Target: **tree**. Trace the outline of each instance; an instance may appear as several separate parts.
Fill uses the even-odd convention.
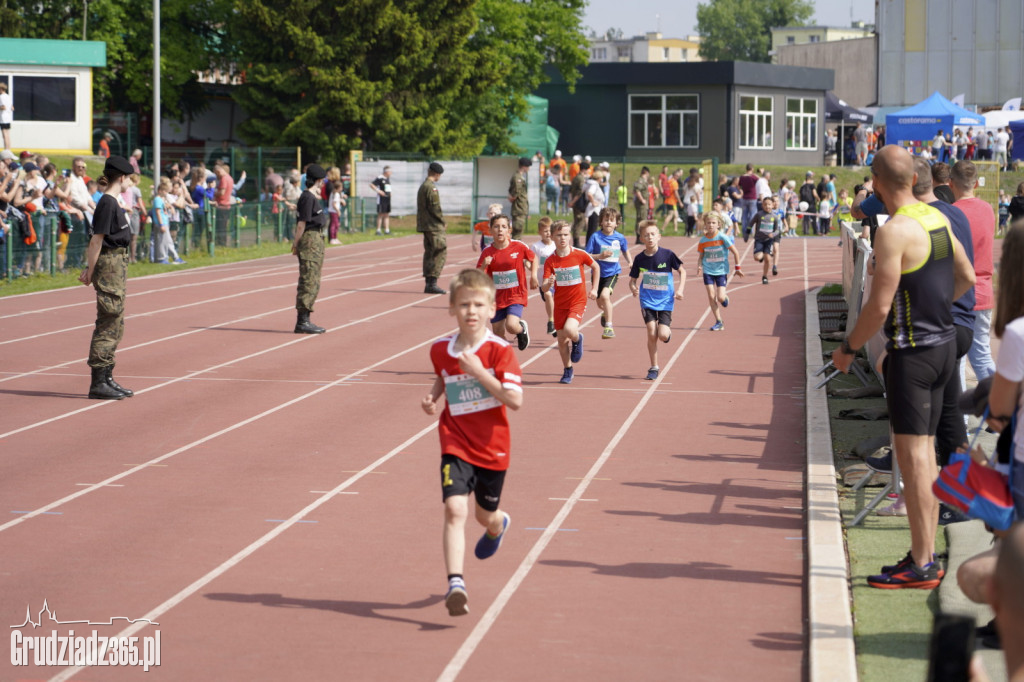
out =
[[[805,24],[813,14],[813,5],[807,0],[710,0],[708,4],[697,4],[697,30],[702,39],[699,56],[708,61],[729,60],[740,60],[766,63],[770,61],[771,28]]]
[[[329,4],[313,0],[235,0],[235,20],[228,30],[238,50],[245,81],[233,95],[251,117],[239,127],[244,139],[255,144],[297,144],[324,158],[339,159],[366,139],[380,151],[415,151],[431,156],[467,157],[478,153],[488,144],[497,151],[510,151],[509,132],[515,119],[526,115],[526,98],[544,79],[544,66],[552,60],[573,83],[586,57],[578,23],[584,0],[538,0],[526,3],[513,0],[414,0],[398,3],[382,0],[342,0]]]
[[[106,42],[107,68],[94,70],[93,95],[95,108],[132,111],[152,111],[152,0],[91,0],[84,5],[88,10],[87,39]],[[208,70],[212,64],[225,61],[219,52],[224,40],[218,27],[222,26],[230,10],[230,0],[161,0],[161,89],[163,114],[172,117],[199,111],[205,106],[205,99],[194,72]],[[4,26],[4,37],[69,40],[81,40],[83,28],[83,3],[72,0],[3,0],[0,6],[0,25]]]

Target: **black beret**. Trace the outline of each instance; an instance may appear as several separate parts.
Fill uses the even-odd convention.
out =
[[[307,180],[313,182],[326,177],[326,172],[324,168],[317,164],[312,164],[307,167],[306,172]]]
[[[518,163],[520,167],[528,167],[532,166],[532,160],[528,158],[524,157],[520,157]]]
[[[435,174],[443,174],[444,170],[442,164],[435,162],[431,162],[428,169],[430,173]]]
[[[109,176],[110,174],[119,175],[132,175],[135,171],[131,164],[124,158],[120,156],[111,156],[106,160],[103,173]]]

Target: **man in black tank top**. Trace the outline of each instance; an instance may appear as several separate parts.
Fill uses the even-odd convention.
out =
[[[856,352],[884,326],[888,353],[883,365],[894,450],[904,481],[904,492],[911,535],[911,549],[904,559],[867,579],[870,586],[886,589],[906,588],[931,589],[938,585],[944,572],[934,556],[934,541],[938,520],[938,502],[930,490],[938,472],[934,454],[934,441],[942,403],[942,393],[953,372],[955,359],[955,334],[951,311],[952,303],[974,285],[974,271],[958,241],[952,236],[948,220],[937,210],[915,199],[912,190],[916,177],[912,156],[903,148],[892,145],[881,149],[872,165],[873,187],[893,217],[877,231],[874,246],[875,267],[870,297],[864,304],[854,328],[833,355],[835,366],[847,372]]]

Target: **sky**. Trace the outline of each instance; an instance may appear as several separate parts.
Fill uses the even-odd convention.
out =
[[[696,10],[699,0],[680,0],[670,3],[658,0],[590,0],[584,18],[585,32],[589,34],[591,28],[601,35],[610,28],[620,28],[627,37],[660,30],[665,38],[681,38],[696,34]],[[811,23],[832,26],[848,26],[852,20],[874,24],[874,0],[811,0],[816,9]]]

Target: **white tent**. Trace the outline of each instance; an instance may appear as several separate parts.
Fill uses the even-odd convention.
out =
[[[984,113],[984,128],[999,128],[1008,126],[1011,121],[1024,119],[1024,111],[1018,111],[996,110]]]

